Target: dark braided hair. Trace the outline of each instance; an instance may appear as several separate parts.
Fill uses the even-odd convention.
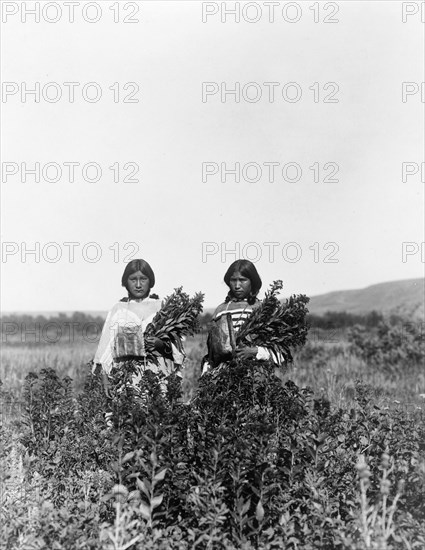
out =
[[[240,259],[232,263],[227,270],[224,279],[225,283],[230,287],[230,279],[235,272],[239,272],[243,276],[249,279],[251,283],[251,292],[247,299],[248,304],[252,305],[256,302],[258,294],[262,286],[262,282],[254,264],[250,260]],[[234,297],[230,289],[225,299],[225,304],[235,298]]]
[[[134,259],[128,263],[125,269],[121,280],[122,286],[128,290],[127,286],[128,278],[134,273],[139,271],[146,276],[149,280],[150,289],[154,287],[155,283],[155,276],[153,271],[151,267],[148,262],[142,259]]]

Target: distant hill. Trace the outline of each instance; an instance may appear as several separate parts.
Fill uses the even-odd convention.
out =
[[[311,297],[308,307],[311,314],[322,315],[328,311],[339,312],[344,311],[354,314],[363,314],[374,310],[385,314],[394,313],[415,319],[425,319],[424,305],[425,301],[425,279],[418,278],[377,284],[361,289],[329,292],[325,294]]]

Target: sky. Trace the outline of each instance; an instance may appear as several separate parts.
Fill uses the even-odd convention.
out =
[[[218,305],[227,293],[223,277],[228,266],[240,256],[254,261],[263,281],[263,291],[275,278],[284,280],[284,296],[295,293],[314,295],[394,280],[425,276],[424,211],[424,88],[424,25],[419,2],[274,2],[226,2],[240,13],[239,23],[219,2],[156,1],[144,2],[74,2],[73,23],[64,2],[26,2],[27,8],[40,9],[40,21],[22,10],[21,2],[3,2],[2,24],[1,265],[1,310],[6,311],[107,310],[125,294],[120,278],[128,260],[142,257],[150,263],[156,275],[155,291],[163,297],[180,285],[188,292],[204,291],[206,308]]]

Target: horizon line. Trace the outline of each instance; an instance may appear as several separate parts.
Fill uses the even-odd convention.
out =
[[[0,307],[0,315],[5,314],[12,314],[16,313],[25,314],[38,314],[40,315],[44,313],[73,313],[77,312],[88,313],[96,313],[100,314],[107,313],[110,308],[100,309],[89,309],[77,308],[72,310],[66,309],[36,310],[29,309],[25,310],[21,309],[5,310],[3,311]],[[320,294],[315,294],[308,297],[310,298],[315,298],[339,292],[347,292],[359,290],[365,290],[374,286],[378,286],[393,283],[419,281],[423,281],[425,284],[425,276],[421,277],[417,277],[406,279],[389,280],[378,283],[373,283],[366,286],[365,287],[335,290],[328,291]],[[211,309],[215,309],[217,305],[213,306],[205,305],[204,310]],[[289,297],[289,296],[282,298],[285,299]],[[303,294],[302,292],[297,294]]]

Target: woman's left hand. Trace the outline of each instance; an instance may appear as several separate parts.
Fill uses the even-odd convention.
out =
[[[152,336],[147,339],[150,344],[152,344],[156,351],[162,352],[165,346],[165,345],[162,340],[156,337]]]
[[[256,357],[258,351],[258,347],[243,347],[241,348],[237,348],[236,351],[236,356],[240,359],[251,359]]]

